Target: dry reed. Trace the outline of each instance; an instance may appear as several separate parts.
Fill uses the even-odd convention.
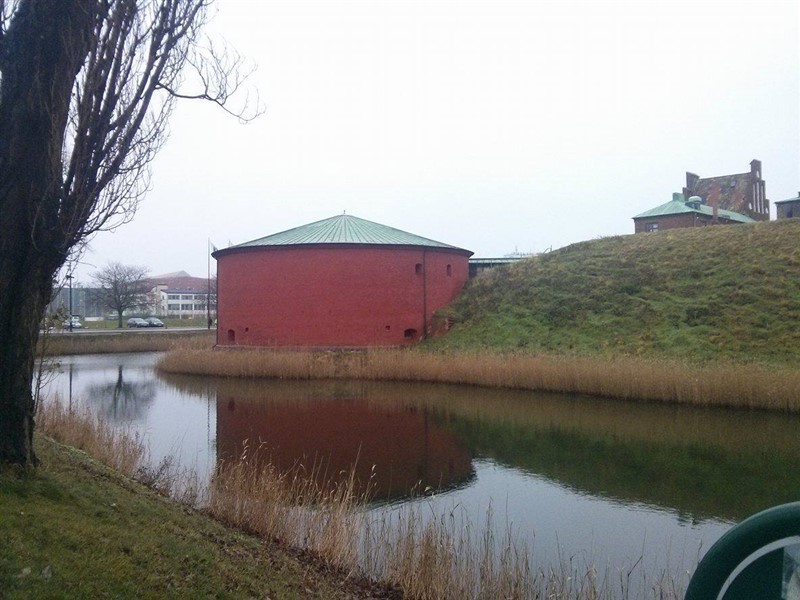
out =
[[[180,348],[187,349],[211,348],[215,342],[215,333],[206,331],[190,331],[170,330],[155,333],[131,332],[94,333],[90,332],[68,335],[57,333],[47,334],[40,339],[40,354],[46,356],[55,356],[85,354],[142,352],[157,351],[168,351]]]
[[[528,547],[508,531],[498,544],[494,537],[491,512],[477,540],[471,524],[452,513],[437,517],[425,513],[427,506],[373,516],[366,509],[370,492],[356,493],[355,469],[340,475],[333,485],[320,484],[319,464],[309,470],[300,465],[282,473],[264,457],[246,447],[238,460],[219,464],[208,490],[204,494],[203,510],[216,519],[243,530],[313,552],[329,564],[356,575],[376,578],[400,587],[409,598],[434,599],[491,598],[589,600],[630,596],[623,579],[619,590],[611,588],[607,571],[602,581],[594,567],[563,559],[559,565],[532,570]],[[65,444],[76,446],[114,469],[190,506],[198,498],[185,493],[185,484],[175,485],[176,473],[168,458],[155,468],[143,467],[148,456],[140,436],[117,431],[84,408],[69,409],[57,400],[44,403],[39,412],[39,431]],[[663,574],[659,581],[644,588],[648,597],[670,600],[682,597],[681,588]]]
[[[141,437],[130,432],[116,430],[90,412],[88,408],[82,407],[71,408],[66,406],[57,397],[41,404],[37,414],[37,431],[63,444],[80,449],[106,465],[132,479],[142,469],[146,456],[146,448]]]
[[[758,365],[698,365],[630,358],[574,358],[520,355],[440,354],[398,350],[373,350],[361,352],[323,352],[266,350],[255,349],[239,351],[174,350],[158,363],[159,370],[172,373],[248,378],[325,379],[348,379],[431,382],[590,395],[620,399],[675,403],[699,406],[732,407],[800,412],[800,372],[786,368],[770,368]]]

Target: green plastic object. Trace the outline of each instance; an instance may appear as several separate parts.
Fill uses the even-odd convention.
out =
[[[769,508],[746,519],[724,534],[708,551],[698,565],[687,589],[685,600],[781,600],[786,597],[787,583],[794,585],[800,566],[792,562],[787,547],[792,549],[791,555],[797,556],[797,548],[800,543],[800,501]]]

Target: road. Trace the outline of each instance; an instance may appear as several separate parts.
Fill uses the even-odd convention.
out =
[[[204,327],[184,327],[174,328],[142,328],[100,329],[93,329],[89,328],[75,329],[71,332],[68,330],[55,329],[50,331],[50,335],[109,335],[130,334],[154,333],[159,334],[168,334],[193,333],[205,331],[214,331],[214,329],[209,330]],[[42,331],[40,333],[44,334],[46,332]]]

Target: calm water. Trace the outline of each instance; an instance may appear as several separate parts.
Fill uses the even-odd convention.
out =
[[[480,526],[490,508],[501,535],[508,527],[533,546],[535,558],[549,564],[569,559],[622,573],[644,556],[639,568],[652,575],[666,569],[678,579],[732,523],[766,507],[800,498],[800,419],[754,412],[690,409],[521,392],[484,390],[457,386],[347,382],[248,382],[157,375],[153,370],[156,354],[63,357],[60,371],[48,385],[47,394],[57,393],[67,402],[84,403],[116,425],[129,426],[146,435],[154,464],[171,454],[207,479],[218,461],[237,456],[245,446],[260,445],[273,462],[288,468],[298,463],[322,465],[320,477],[332,476],[355,465],[359,478],[366,481],[374,471],[375,512],[404,511],[424,503],[429,516],[453,511]],[[430,491],[425,498],[408,496],[411,488]]]

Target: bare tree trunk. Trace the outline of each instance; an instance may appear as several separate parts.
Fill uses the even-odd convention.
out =
[[[87,0],[24,0],[12,25],[5,34],[0,54],[0,69],[2,73],[2,94],[0,98],[0,358],[0,461],[30,467],[38,463],[32,445],[35,410],[32,383],[40,321],[52,288],[52,278],[63,263],[74,240],[59,222],[59,202],[63,193],[62,147],[73,83],[89,48],[89,35],[95,14]]]
[[[51,281],[72,249],[98,231],[112,229],[130,219],[147,188],[148,167],[165,140],[167,121],[176,98],[193,98],[211,101],[245,121],[244,113],[225,108],[230,97],[244,80],[236,74],[240,59],[209,44],[204,53],[195,51],[210,0],[16,0],[7,3],[0,0],[0,463],[37,464],[32,445],[35,409],[32,382],[40,320],[51,290]],[[194,94],[181,93],[181,73],[188,63],[199,75],[200,89]]]
[[[35,466],[38,462],[33,447],[34,418],[36,410],[31,383],[36,360],[36,351],[41,317],[50,295],[52,273],[37,267],[38,273],[27,270],[20,275],[9,277],[4,273],[2,277],[2,300],[0,304],[0,340],[4,340],[0,347],[0,461],[27,467]]]

